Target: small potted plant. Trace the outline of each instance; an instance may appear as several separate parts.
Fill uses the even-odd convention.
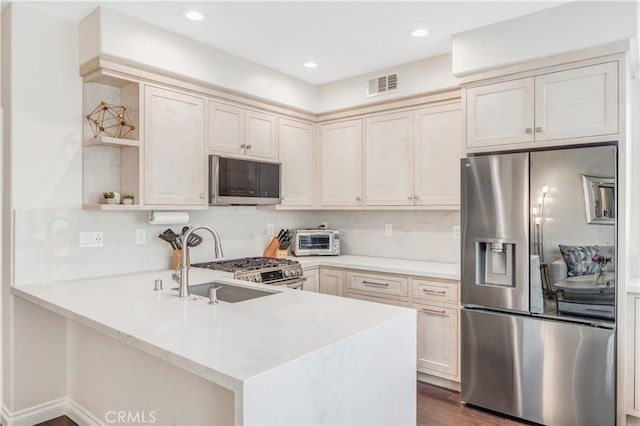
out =
[[[123,195],[122,198],[122,204],[128,205],[132,205],[134,202],[134,196],[132,195]]]
[[[105,192],[103,193],[103,197],[104,199],[106,204],[116,204],[117,202],[114,192]]]

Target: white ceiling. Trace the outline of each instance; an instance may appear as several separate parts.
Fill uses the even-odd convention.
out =
[[[261,64],[314,84],[320,84],[451,51],[451,38],[453,34],[559,5],[567,1],[425,1],[403,2],[397,1],[375,2],[364,1],[346,2],[331,1],[321,2],[247,2],[243,1],[215,2],[167,2],[149,1],[127,2],[106,1],[92,2],[64,2],[49,1],[29,3],[37,8],[68,19],[79,20],[96,7],[102,5],[225,51]],[[202,22],[189,22],[179,13],[186,9],[194,9],[204,14],[205,18]],[[419,27],[428,29],[430,34],[423,38],[411,38],[408,33]],[[317,69],[306,69],[301,65],[308,60],[316,61],[319,65]]]

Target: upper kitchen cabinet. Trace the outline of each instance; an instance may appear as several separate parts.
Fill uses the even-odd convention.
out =
[[[415,190],[414,201],[416,205],[460,206],[460,160],[462,156],[462,116],[459,103],[450,105],[431,107],[415,111]]]
[[[561,71],[547,73],[520,79],[466,89],[467,126],[466,145],[469,152],[520,148],[532,143],[543,145],[548,142],[617,134],[619,130],[618,121],[618,63],[615,61]],[[572,142],[589,142],[594,140],[570,141]]]
[[[498,146],[512,144],[534,142],[533,128],[534,124],[534,79],[528,78],[467,89],[466,93],[467,123],[467,148],[490,146]]]
[[[413,111],[368,117],[366,121],[365,155],[366,197],[366,205],[401,206],[413,205],[414,169],[414,116]]]
[[[206,174],[205,119],[205,103],[203,98],[173,90],[146,85],[144,91],[144,203],[150,207],[165,208],[207,208],[206,192],[207,178]]]
[[[362,119],[346,121],[322,125],[321,130],[320,152],[321,158],[321,206],[326,207],[355,206],[361,206],[363,202]]]
[[[618,133],[618,70],[617,61],[542,75],[535,77],[535,137],[536,141],[614,134]]]
[[[98,70],[83,77],[83,205],[85,209],[116,210],[131,210],[140,208],[140,170],[139,166],[140,144],[140,84],[135,78],[130,79],[112,75],[104,70]],[[134,196],[133,204],[106,204],[101,195],[106,192],[117,192],[124,196]],[[123,127],[119,127],[122,121],[128,123]],[[118,119],[118,113],[124,116]]]
[[[214,153],[270,159],[278,159],[276,131],[276,115],[251,110],[236,106],[208,100],[208,149]]]
[[[279,149],[279,159],[282,164],[282,205],[291,206],[311,207],[313,203],[314,173],[313,163],[313,128],[312,124],[282,118],[278,118]]]

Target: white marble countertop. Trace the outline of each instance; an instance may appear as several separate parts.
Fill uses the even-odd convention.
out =
[[[410,275],[455,280],[460,280],[460,264],[440,263],[375,257],[348,255],[342,255],[338,256],[324,256],[290,257],[299,262],[306,269],[321,266],[351,269],[356,269],[387,273]]]
[[[170,270],[28,285],[12,288],[15,295],[85,325],[222,386],[235,391],[240,390],[243,381],[354,335],[405,315],[414,315],[409,309],[345,298],[244,282],[232,279],[230,274],[195,268],[190,273],[191,285],[215,280],[246,287],[261,288],[280,293],[234,304],[222,302],[217,305],[209,305],[207,299],[194,297],[185,300],[177,297]],[[158,292],[153,291],[154,280],[158,278],[163,280],[165,290]]]

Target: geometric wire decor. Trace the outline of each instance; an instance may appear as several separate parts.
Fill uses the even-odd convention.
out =
[[[94,138],[98,137],[100,133],[104,132],[108,136],[116,138],[122,138],[136,129],[129,116],[126,105],[113,105],[103,101],[90,113],[86,116],[91,128]]]

